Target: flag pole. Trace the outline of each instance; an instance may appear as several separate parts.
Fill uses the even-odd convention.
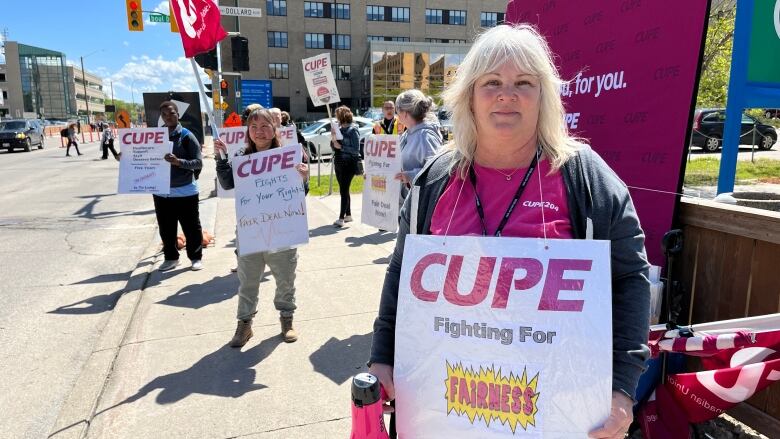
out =
[[[199,87],[201,99],[205,104],[205,106],[209,119],[209,123],[211,127],[213,139],[219,139],[219,129],[216,123],[212,106],[210,104],[207,97],[205,87],[199,74],[197,64],[193,58],[190,58],[193,71]],[[218,154],[220,159],[226,159],[220,150]],[[214,90],[211,92],[220,92],[220,90]]]
[[[329,190],[327,196],[332,195],[333,191],[333,179],[335,151],[331,143],[331,148],[332,152],[330,165],[329,186]],[[328,103],[326,103],[326,108],[329,120],[331,124],[331,130],[335,127],[333,125],[334,121],[332,117],[330,108]],[[318,159],[321,160],[321,155]]]

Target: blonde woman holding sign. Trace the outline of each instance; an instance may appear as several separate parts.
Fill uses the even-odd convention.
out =
[[[274,305],[280,314],[281,334],[285,342],[295,342],[298,336],[293,327],[293,315],[296,308],[295,299],[295,284],[297,261],[297,249],[293,248],[238,256],[239,298],[237,314],[237,330],[228,345],[237,348],[244,346],[253,335],[252,328],[253,318],[257,311],[259,290],[259,285],[263,278],[265,265],[269,267],[276,282]],[[247,145],[236,154],[237,157],[281,147],[276,134],[274,116],[270,111],[261,108],[251,112],[247,118]],[[229,159],[217,159],[218,180],[224,189],[232,189],[234,185],[232,168]],[[308,177],[308,168],[306,164],[301,163],[295,166],[304,182]],[[221,157],[227,157],[226,145],[218,139],[215,142],[215,149],[222,152]]]
[[[378,377],[391,398],[395,395],[393,375],[399,283],[407,234],[497,236],[556,239],[593,239],[611,241],[613,365],[611,410],[605,422],[590,432],[592,438],[622,438],[632,420],[632,398],[649,352],[647,346],[649,299],[648,263],[644,252],[644,235],[626,186],[599,156],[587,145],[570,136],[564,123],[564,111],[559,93],[561,82],[546,41],[533,27],[500,25],[487,31],[477,39],[462,63],[452,84],[443,94],[444,104],[452,110],[456,138],[445,151],[429,160],[412,184],[412,191],[402,208],[397,242],[384,282],[379,313],[375,321],[369,370]],[[469,352],[463,351],[459,356],[468,358]]]

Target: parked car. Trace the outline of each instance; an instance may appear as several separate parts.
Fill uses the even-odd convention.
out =
[[[776,118],[780,118],[780,109],[776,108],[772,109],[764,109],[764,114],[767,119]]]
[[[311,154],[312,159],[318,159],[318,145],[320,150],[319,152],[323,157],[332,155],[333,153],[330,141],[331,136],[330,131],[330,119],[321,119],[301,130],[303,136],[307,143],[307,147]],[[372,133],[373,127],[373,121],[363,117],[353,117],[353,123],[357,125],[359,133],[361,153],[362,151],[365,138]]]
[[[696,109],[694,116],[694,121],[691,145],[702,148],[707,152],[716,152],[721,148],[726,117],[725,109]],[[755,142],[759,149],[766,150],[771,149],[777,140],[778,135],[774,127],[759,122],[750,116],[742,114],[740,144],[753,144],[753,128],[756,127]]]
[[[383,119],[384,118],[384,114],[382,109],[373,107],[368,109],[364,112],[362,117],[364,117],[373,121],[379,121]]]
[[[7,120],[0,123],[0,148],[5,149],[11,152],[15,149],[22,149],[27,152],[31,151],[32,146],[36,145],[38,149],[43,149],[44,145],[44,139],[42,127],[36,120],[28,119],[30,120],[17,119],[19,120]]]

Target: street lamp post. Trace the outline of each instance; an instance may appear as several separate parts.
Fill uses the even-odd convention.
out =
[[[89,102],[89,98],[87,90],[87,86],[85,74],[84,62],[84,58],[88,57],[99,52],[101,52],[105,49],[100,49],[90,53],[86,55],[80,56],[81,67],[82,73],[82,79],[84,91],[84,98],[86,106],[87,120],[88,125],[91,121],[90,119]]]
[[[87,121],[88,125],[90,122],[89,100],[88,98],[86,81],[85,74],[83,58],[85,57],[81,56],[80,58],[81,64],[82,76],[82,80],[84,92],[84,97],[86,105]]]

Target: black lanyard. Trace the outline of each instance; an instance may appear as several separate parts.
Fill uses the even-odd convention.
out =
[[[517,190],[493,236],[499,237],[501,234],[508,220],[520,199],[523,192],[538,162],[541,149],[538,147],[536,153],[525,174]],[[483,236],[488,236],[484,213],[481,201],[477,192],[477,179],[473,165],[469,167],[469,177],[474,190],[475,195],[476,209],[481,223]]]

